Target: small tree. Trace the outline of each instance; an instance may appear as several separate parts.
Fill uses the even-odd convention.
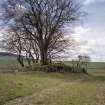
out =
[[[10,29],[7,33],[9,34],[5,34],[5,37],[3,41],[2,42],[2,48],[3,48],[7,51],[17,54],[17,59],[21,66],[24,67],[24,62],[23,61],[24,59],[22,58],[24,58],[22,54],[23,48],[23,43],[22,39],[21,39],[19,34],[16,34],[16,32],[15,28],[13,33],[13,29],[11,33]]]
[[[85,56],[83,55],[79,55],[78,58],[78,68],[82,69],[84,73],[87,73],[88,65],[88,64],[90,61],[90,57],[86,55]]]

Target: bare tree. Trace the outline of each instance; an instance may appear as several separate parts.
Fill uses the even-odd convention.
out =
[[[89,62],[91,61],[90,56],[86,55],[79,55],[78,58],[78,67],[83,69],[83,72],[86,73],[87,73],[88,65]]]
[[[5,35],[4,33],[4,38],[2,42],[2,48],[3,48],[7,51],[14,53],[18,55],[17,58],[17,59],[21,65],[23,67],[24,67],[23,58],[28,61],[28,64],[31,65],[31,62],[35,63],[35,62],[37,63],[39,59],[39,58],[38,54],[39,56],[38,48],[34,42],[30,41],[26,38],[25,38],[24,34],[20,33],[20,30],[18,33],[18,30],[12,28],[12,27],[7,29],[9,30],[8,31]],[[11,28],[13,29],[11,31]],[[24,58],[23,56],[24,54]]]
[[[13,32],[13,29],[12,32],[9,29],[8,34],[6,34],[4,40],[2,41],[2,48],[4,48],[5,50],[17,54],[17,59],[21,66],[24,67],[24,62],[23,62],[23,59],[24,58],[22,54],[22,40],[20,38],[18,34],[16,35],[16,32],[15,32],[16,30],[14,30],[14,32]],[[15,32],[15,33],[14,32]]]
[[[79,17],[81,13],[80,10],[80,6],[73,0],[6,0],[6,1],[3,6],[5,7],[3,15],[5,17],[4,21],[5,19],[7,21],[9,26],[12,25],[12,27],[17,27],[18,31],[18,34],[24,34],[25,38],[29,40],[30,42],[34,40],[34,44],[38,46],[41,62],[41,64],[44,65],[48,64],[49,57],[51,59],[54,54],[59,54],[57,53],[61,52],[65,50],[62,50],[66,48],[67,40],[64,39],[64,33],[62,32],[62,28],[64,28],[68,23],[71,24],[75,22]]]
[[[38,63],[39,59],[39,51],[37,46],[35,42],[34,44],[34,41],[30,41],[25,39],[24,41],[23,50],[23,51],[26,55],[27,61],[28,59],[28,63],[30,66],[31,62],[34,63]]]

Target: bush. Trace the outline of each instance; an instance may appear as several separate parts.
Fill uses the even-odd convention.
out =
[[[76,66],[72,66],[72,72],[75,73],[83,73],[88,74],[86,68],[79,66],[80,67]]]
[[[47,69],[47,72],[65,72],[63,65],[59,64],[50,64]]]
[[[87,73],[85,69],[83,68],[79,68],[76,66],[72,67],[74,66],[70,66],[62,63],[54,63],[56,64],[43,65],[43,66],[39,64],[36,64],[32,66],[29,66],[25,67],[24,71],[37,71],[50,72],[59,72],[63,73],[64,72],[77,73]]]

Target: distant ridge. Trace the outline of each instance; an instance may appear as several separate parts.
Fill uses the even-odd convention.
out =
[[[9,52],[0,52],[0,56],[6,56],[13,57],[17,57],[17,55]]]

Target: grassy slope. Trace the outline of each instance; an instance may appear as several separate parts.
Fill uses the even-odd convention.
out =
[[[88,64],[88,68],[91,69],[105,69],[105,62],[91,62]],[[70,65],[73,63],[70,61],[65,61],[65,64]]]
[[[90,62],[88,65],[88,73],[94,74],[98,75],[96,74],[100,75],[104,75],[105,73],[105,62]],[[73,64],[69,61],[65,61],[65,64],[69,65]]]
[[[0,70],[10,69],[15,68],[18,64],[18,63],[15,57],[11,57],[7,56],[3,57],[5,56],[0,56]]]
[[[96,105],[96,102],[102,99],[97,99],[97,93],[99,97],[104,96],[100,95],[100,91],[101,89],[102,94],[105,89],[105,64],[103,63],[93,63],[89,65],[89,73],[95,76],[88,76],[81,74],[65,74],[51,73],[49,74],[40,72],[28,73],[9,74],[0,74],[0,105],[2,105],[10,100],[17,99],[15,98],[29,96],[33,94],[36,94],[36,96],[34,96],[30,99],[27,101],[34,104],[35,105]],[[8,68],[9,69],[13,66],[17,64],[16,60],[14,58],[2,57],[0,59],[0,69]]]
[[[4,105],[2,104],[10,100],[12,100],[18,97],[22,97],[31,95],[32,94],[36,94],[36,96],[31,97],[28,102],[32,103],[35,105],[95,105],[96,101],[96,96],[99,90],[101,85],[103,86],[103,89],[105,89],[105,77],[93,76],[88,76],[81,74],[62,74],[54,73],[48,74],[40,72],[34,72],[36,73],[31,73],[25,74],[27,73],[13,74],[0,74],[0,105]],[[20,103],[19,105],[21,105]],[[44,91],[46,92],[43,92]]]

